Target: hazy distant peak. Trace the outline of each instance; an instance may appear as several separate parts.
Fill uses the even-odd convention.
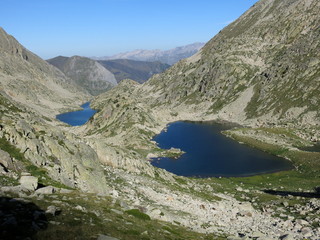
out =
[[[98,57],[92,58],[98,60],[123,59],[129,59],[133,60],[153,62],[157,61],[171,65],[177,62],[182,59],[189,57],[198,52],[204,45],[204,43],[197,42],[192,44],[181,46],[171,49],[162,51],[158,49],[152,50],[148,50],[138,49],[131,51],[117,54],[112,56]]]

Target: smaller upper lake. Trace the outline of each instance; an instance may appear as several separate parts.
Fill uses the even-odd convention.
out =
[[[166,170],[175,174],[184,176],[207,177],[217,177],[221,176],[228,177],[235,177],[255,175],[292,169],[291,161],[268,154],[264,152],[239,143],[223,135],[221,131],[231,128],[223,124],[203,122],[176,122],[171,124],[167,127],[167,131],[163,131],[158,135],[153,138],[162,149],[179,148],[186,153],[177,159],[165,158],[156,159],[152,161],[152,165]]]
[[[69,112],[57,115],[56,118],[61,121],[66,123],[72,126],[79,126],[85,124],[97,111],[90,108],[90,102],[88,102],[80,106],[84,109],[82,110],[71,112]]]

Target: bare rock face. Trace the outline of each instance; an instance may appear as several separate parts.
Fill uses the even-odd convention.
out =
[[[40,188],[35,191],[37,194],[45,194],[43,195],[47,194],[51,194],[55,192],[56,191],[54,187],[50,186],[48,186]]]
[[[37,178],[33,176],[21,176],[20,180],[19,181],[22,187],[29,190],[33,191],[33,190],[37,189],[38,185],[38,178]]]
[[[0,164],[6,168],[7,169],[11,168],[12,170],[13,166],[13,163],[11,158],[9,154],[6,152],[0,149]]]
[[[85,57],[75,56],[69,58],[60,56],[46,61],[55,66],[61,70],[64,74],[72,79],[75,83],[88,91],[91,95],[97,95],[108,90],[117,85],[117,82],[115,76],[98,62],[91,59]]]
[[[96,153],[82,138],[72,133],[59,122],[55,120],[55,115],[64,109],[73,109],[78,108],[80,104],[88,100],[89,95],[85,94],[85,90],[76,85],[59,70],[27,50],[12,37],[0,28],[0,108],[1,112],[0,119],[0,132],[1,144],[11,145],[11,151],[16,153],[19,159],[15,160],[3,151],[0,152],[0,160],[3,167],[13,171],[22,172],[23,168],[18,163],[33,165],[41,169],[45,176],[73,188],[78,188],[87,192],[108,193],[108,188],[102,167],[101,167]],[[21,185],[33,191],[37,188],[36,178],[29,176],[23,176],[20,180]]]
[[[84,90],[71,82],[63,73],[46,62],[25,48],[13,37],[9,35],[0,27],[0,84],[2,92],[7,97],[12,99],[20,104],[25,105],[42,115],[54,116],[57,112],[63,108],[74,108],[80,105],[87,97]]]

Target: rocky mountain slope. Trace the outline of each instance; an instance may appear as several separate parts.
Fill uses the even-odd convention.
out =
[[[128,59],[140,61],[156,62],[157,61],[171,65],[179,61],[180,60],[191,56],[200,50],[204,45],[204,43],[194,43],[192,44],[187,45],[179,47],[178,47],[168,50],[163,51],[159,50],[136,50],[129,52],[121,53],[108,57],[97,57],[93,59],[99,60],[122,59]]]
[[[176,64],[164,73],[155,76],[142,85],[126,79],[116,87],[96,97],[91,105],[100,110],[86,125],[74,128],[66,126],[49,117],[45,119],[39,113],[26,111],[28,105],[16,104],[12,94],[1,96],[0,142],[1,172],[1,195],[35,202],[45,208],[47,213],[56,216],[49,221],[47,233],[43,239],[53,236],[76,238],[82,230],[87,238],[100,239],[112,237],[118,239],[316,239],[320,234],[319,216],[320,212],[319,188],[320,153],[304,151],[300,149],[319,140],[319,108],[316,104],[319,100],[319,17],[320,3],[316,0],[261,0],[238,19],[216,36],[197,54]],[[151,166],[148,159],[173,153],[158,148],[155,142],[150,141],[153,135],[160,132],[170,122],[179,120],[225,120],[241,123],[243,127],[230,130],[224,133],[238,141],[291,160],[295,168],[290,171],[244,178],[215,178],[201,179],[180,177]],[[44,186],[53,185],[56,192],[36,186],[37,179]],[[12,215],[5,212],[1,227]],[[1,73],[6,79],[11,77],[2,68]],[[82,192],[68,192],[65,188],[77,189]],[[54,214],[59,207],[62,215]],[[15,64],[20,60],[9,57]],[[13,202],[2,198],[1,203]],[[39,224],[39,220],[33,219],[35,225]],[[5,82],[4,87],[10,86],[10,82]]]
[[[120,129],[124,121],[113,117],[117,114],[123,118],[120,113],[124,109],[105,103],[111,101],[130,109],[133,102],[135,106],[143,106],[132,108],[132,120],[130,117],[131,111],[126,111],[126,120],[135,127],[140,125],[152,127],[159,123],[172,121],[181,119],[186,120],[220,119],[245,125],[256,126],[276,124],[291,124],[295,126],[305,125],[316,128],[319,124],[320,119],[319,98],[319,36],[319,19],[316,13],[319,9],[319,4],[315,1],[269,1],[265,0],[258,3],[237,20],[223,30],[203,47],[201,51],[189,58],[181,61],[162,74],[153,77],[143,85],[132,84],[128,82],[111,92],[101,96],[95,101],[97,107],[103,106],[100,116],[107,112],[108,118],[99,119],[101,127],[116,123],[119,127],[112,129]],[[142,122],[134,121],[135,115],[147,115]],[[316,130],[313,135],[315,140],[319,138],[319,134]],[[119,92],[122,97],[116,98]],[[126,91],[131,93],[123,95]]]
[[[169,122],[181,120],[221,120],[239,123],[248,128],[234,129],[224,133],[232,138],[268,152],[290,159],[295,166],[295,170],[262,178],[257,183],[255,178],[247,181],[256,186],[277,183],[290,192],[298,192],[304,186],[311,191],[310,186],[317,187],[320,165],[320,154],[299,150],[304,146],[310,145],[320,140],[320,110],[318,105],[320,84],[319,39],[319,17],[320,3],[315,0],[287,0],[281,1],[261,0],[238,19],[224,29],[204,46],[198,53],[189,58],[179,62],[162,74],[156,75],[142,85],[129,81],[124,81],[116,88],[100,96],[93,101],[93,106],[101,111],[93,117],[91,123],[84,127],[89,139],[97,135],[104,135],[110,144],[117,147],[118,157],[105,158],[105,164],[139,172],[143,165],[146,169],[150,169],[144,159],[153,156],[160,156],[167,153],[158,148],[154,142],[150,141],[153,135],[159,133]],[[300,228],[301,236],[296,235],[297,240],[311,233]],[[152,168],[148,172],[152,175]],[[159,173],[153,173],[155,177]]]
[[[74,80],[74,82],[80,86],[88,91],[91,95],[97,95],[108,90],[113,87],[117,85],[116,77],[109,71],[102,66],[97,62],[91,59],[83,57],[78,56],[68,57],[59,56],[46,61],[59,69],[67,76]]]
[[[283,121],[296,123],[319,124],[320,117],[319,112],[319,55],[319,19],[316,13],[319,9],[319,3],[315,1],[260,1],[236,21],[231,24],[205,45],[198,54],[176,65],[164,74],[153,78],[146,84],[146,88],[160,95],[154,102],[170,105],[194,105],[198,103],[204,107],[200,109],[205,115],[214,114],[224,119],[248,124],[251,120],[255,121],[274,122]]]
[[[74,84],[60,71],[26,49],[2,29],[0,29],[0,81],[1,87],[0,104],[0,148],[5,157],[1,157],[0,172],[11,174],[12,169],[20,174],[24,171],[28,171],[40,178],[41,183],[45,185],[49,183],[58,182],[70,187],[77,186],[86,191],[97,191],[106,188],[103,176],[103,170],[100,165],[96,154],[91,148],[75,135],[65,130],[66,126],[55,119],[55,115],[63,111],[69,111],[73,109],[78,109],[80,104],[90,99],[85,90]],[[96,172],[90,180],[91,171]],[[81,174],[81,179],[76,180]]]
[[[97,61],[107,69],[114,74],[118,82],[124,79],[131,79],[137,82],[142,83],[149,79],[149,78],[155,74],[161,73],[171,66],[160,62],[154,62],[138,61],[126,59],[116,59],[114,60],[103,60]]]
[[[67,77],[57,69],[44,61],[40,58],[23,47],[13,37],[9,35],[0,27],[0,78],[1,94],[13,100],[29,107],[41,114],[53,116],[60,110],[63,108],[74,108],[83,101],[86,97],[85,91],[81,88],[71,83]]]

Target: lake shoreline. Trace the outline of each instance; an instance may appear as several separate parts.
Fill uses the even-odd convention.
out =
[[[168,157],[162,157],[154,159],[150,162],[153,166],[161,168],[180,176],[204,178],[215,177],[245,177],[291,170],[293,167],[291,162],[286,159],[278,157],[240,143],[230,138],[221,132],[241,126],[237,124],[215,121],[178,121],[169,124],[158,135],[154,136],[152,140],[157,142],[158,148],[165,149],[176,148],[181,150],[186,153],[175,159]],[[237,153],[232,153],[232,151],[240,151]],[[171,134],[170,131],[176,131]],[[187,133],[184,131],[190,131]],[[177,136],[179,139],[175,139]],[[176,128],[176,130],[171,129]]]

